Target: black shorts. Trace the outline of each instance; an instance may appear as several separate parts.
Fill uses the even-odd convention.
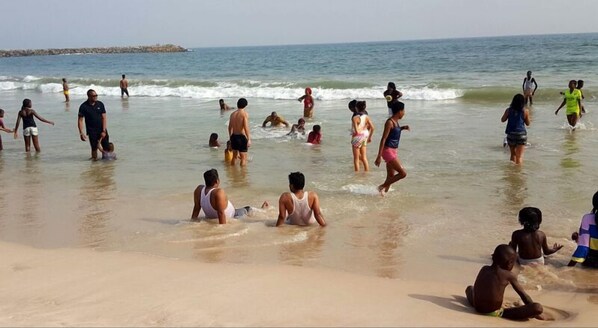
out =
[[[507,134],[507,142],[509,146],[511,146],[526,145],[527,141],[527,134],[525,133],[511,133]]]
[[[97,149],[98,142],[101,136],[101,131],[99,132],[88,132],[88,137],[92,151],[96,151]],[[109,146],[109,136],[107,132],[106,131],[106,135],[104,139],[102,139],[102,147],[104,150],[108,150]]]
[[[246,136],[241,134],[232,134],[230,137],[231,144],[231,148],[234,150],[241,152],[247,152],[248,148],[248,140]]]
[[[122,97],[125,93],[128,97],[129,96],[128,89],[126,88],[121,88],[121,95]]]

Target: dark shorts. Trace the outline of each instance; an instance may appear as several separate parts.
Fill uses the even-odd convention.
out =
[[[128,97],[129,96],[128,89],[126,88],[121,88],[121,95],[122,97],[125,93]]]
[[[232,134],[230,137],[231,144],[231,148],[234,150],[241,152],[247,152],[248,148],[248,141],[246,136],[241,134]]]
[[[96,151],[97,149],[98,142],[101,136],[101,132],[88,132],[88,137],[92,151]],[[106,136],[102,141],[102,148],[106,150],[109,148],[109,136],[107,132],[106,131]]]
[[[507,142],[509,146],[526,145],[527,141],[527,134],[525,133],[511,133],[507,134]]]

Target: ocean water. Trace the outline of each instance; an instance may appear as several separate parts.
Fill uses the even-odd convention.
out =
[[[24,154],[23,141],[3,132],[4,149],[0,154],[0,239],[41,247],[87,247],[108,251],[130,251],[177,258],[195,258],[201,261],[310,266],[392,278],[410,278],[458,281],[465,274],[460,267],[463,261],[487,263],[496,244],[509,242],[512,230],[518,229],[517,212],[524,206],[537,206],[544,212],[543,228],[550,241],[566,245],[548,260],[547,273],[525,272],[528,284],[575,290],[596,288],[588,281],[592,274],[564,267],[575,247],[568,237],[577,229],[582,215],[591,209],[591,198],[596,189],[595,173],[598,168],[595,152],[598,148],[595,92],[598,74],[598,34],[584,34],[347,44],[193,49],[185,54],[151,54],[75,55],[0,59],[0,107],[6,110],[4,123],[12,128],[22,99],[31,98],[38,113],[57,124],[53,127],[39,122],[41,154]],[[382,94],[388,81],[394,81],[403,93],[407,111],[402,123],[412,128],[402,136],[399,156],[407,170],[407,178],[394,185],[384,198],[375,189],[384,179],[386,171],[373,165],[387,110]],[[499,119],[515,93],[520,92],[525,71],[532,70],[539,86],[534,103],[524,166],[512,166],[502,145],[505,125]],[[201,183],[204,170],[218,168],[223,187],[235,205],[257,207],[251,216],[225,226],[190,222],[193,189]],[[328,228],[271,227],[277,216],[278,196],[288,189],[287,174],[294,171],[302,171],[307,177],[306,190],[318,191]],[[109,132],[119,159],[113,162],[89,162],[89,144],[79,141],[76,123],[78,107],[88,88],[94,88],[107,107]],[[217,102],[220,97],[233,107],[238,97],[247,97],[253,141],[247,168],[225,166],[222,151],[207,147],[208,136],[215,131],[225,144],[229,112],[220,113]],[[364,99],[377,130],[369,147],[370,173],[353,173],[350,139],[350,115],[346,103],[353,98]],[[316,98],[314,118],[307,122],[308,131],[315,124],[322,125],[323,143],[319,146],[306,146],[304,137],[286,137],[287,129],[260,128],[263,120],[273,109],[293,124],[302,115],[302,105],[296,99],[310,85]],[[578,130],[570,131],[563,114],[553,115],[569,79],[584,79],[587,111]],[[121,99],[117,81],[124,72],[130,81],[131,98]],[[60,80],[66,76],[71,88],[71,104],[64,104]],[[258,209],[265,200],[271,205],[269,209]]]

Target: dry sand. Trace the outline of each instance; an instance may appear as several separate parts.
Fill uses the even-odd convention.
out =
[[[196,261],[166,259],[147,255],[115,252],[106,253],[87,249],[38,249],[1,242],[0,251],[3,255],[0,267],[0,325],[5,326],[527,326],[597,326],[598,297],[594,294],[568,293],[549,291],[529,291],[533,299],[544,304],[546,311],[555,321],[532,320],[524,322],[517,322],[477,315],[467,306],[463,293],[467,281],[473,281],[479,268],[476,264],[469,264],[472,273],[464,278],[464,285],[424,281],[408,281],[365,276],[342,272],[287,266],[265,266],[200,263]],[[506,300],[516,300],[516,296],[510,288]]]

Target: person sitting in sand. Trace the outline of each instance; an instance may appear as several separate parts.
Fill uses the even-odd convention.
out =
[[[592,200],[593,208],[591,212],[583,216],[580,225],[579,232],[574,232],[571,238],[577,242],[577,247],[571,258],[568,266],[574,266],[579,263],[586,267],[598,268],[598,229],[596,217],[598,210],[598,191],[593,196]]]
[[[111,142],[108,143],[108,149],[104,149],[102,146],[102,142],[103,138],[98,139],[98,150],[101,152],[102,156],[102,160],[116,160],[117,158],[115,152],[114,153],[115,148],[114,144]]]
[[[555,243],[552,248],[548,248],[547,239],[545,233],[539,230],[540,225],[542,221],[542,214],[539,208],[532,207],[525,207],[519,211],[519,221],[523,228],[512,233],[511,242],[508,244],[516,251],[518,251],[519,261],[521,265],[544,265],[544,256],[552,254],[559,250],[564,246]]]
[[[322,226],[327,226],[320,208],[318,195],[314,192],[308,192],[303,190],[305,183],[305,176],[300,172],[293,172],[288,175],[290,193],[286,192],[282,193],[279,199],[279,213],[276,225],[278,227],[284,223],[293,225],[306,226],[316,222]]]
[[[318,146],[321,142],[321,139],[322,135],[320,131],[321,131],[321,129],[320,125],[314,125],[312,130],[308,135],[307,141],[305,142],[312,144],[318,144]]]
[[[247,215],[252,208],[248,206],[239,209],[235,209],[231,202],[228,199],[226,194],[223,189],[219,188],[220,182],[218,173],[216,169],[211,169],[203,173],[205,185],[199,185],[194,192],[194,205],[192,213],[191,220],[198,220],[200,211],[203,209],[205,215],[205,219],[218,219],[219,224],[226,224],[228,218],[239,218]]]
[[[225,103],[223,99],[219,99],[219,102],[220,110],[223,111],[234,109],[234,107],[231,107]]]
[[[303,136],[305,133],[305,120],[302,118],[300,118],[297,124],[293,124],[290,131],[287,135],[295,135],[299,133],[301,133]]]
[[[541,304],[533,302],[531,298],[524,290],[517,280],[517,275],[511,271],[517,258],[517,254],[513,248],[506,244],[502,244],[497,246],[492,255],[492,266],[484,266],[479,272],[473,286],[468,286],[465,291],[468,302],[475,308],[476,312],[489,316],[496,317],[501,317],[516,320],[522,320],[532,318],[542,319],[543,308]],[[508,284],[510,284],[523,301],[525,305],[515,307],[503,308],[503,301],[505,289]]]
[[[209,147],[216,148],[220,147],[220,144],[218,140],[218,134],[216,133],[211,133],[210,137],[209,138]]]
[[[267,116],[263,123],[262,122],[262,127],[266,127],[267,123],[270,123],[271,128],[272,127],[278,127],[282,125],[283,125],[288,128],[289,124],[282,116],[279,116],[276,112],[272,112],[271,115]]]

